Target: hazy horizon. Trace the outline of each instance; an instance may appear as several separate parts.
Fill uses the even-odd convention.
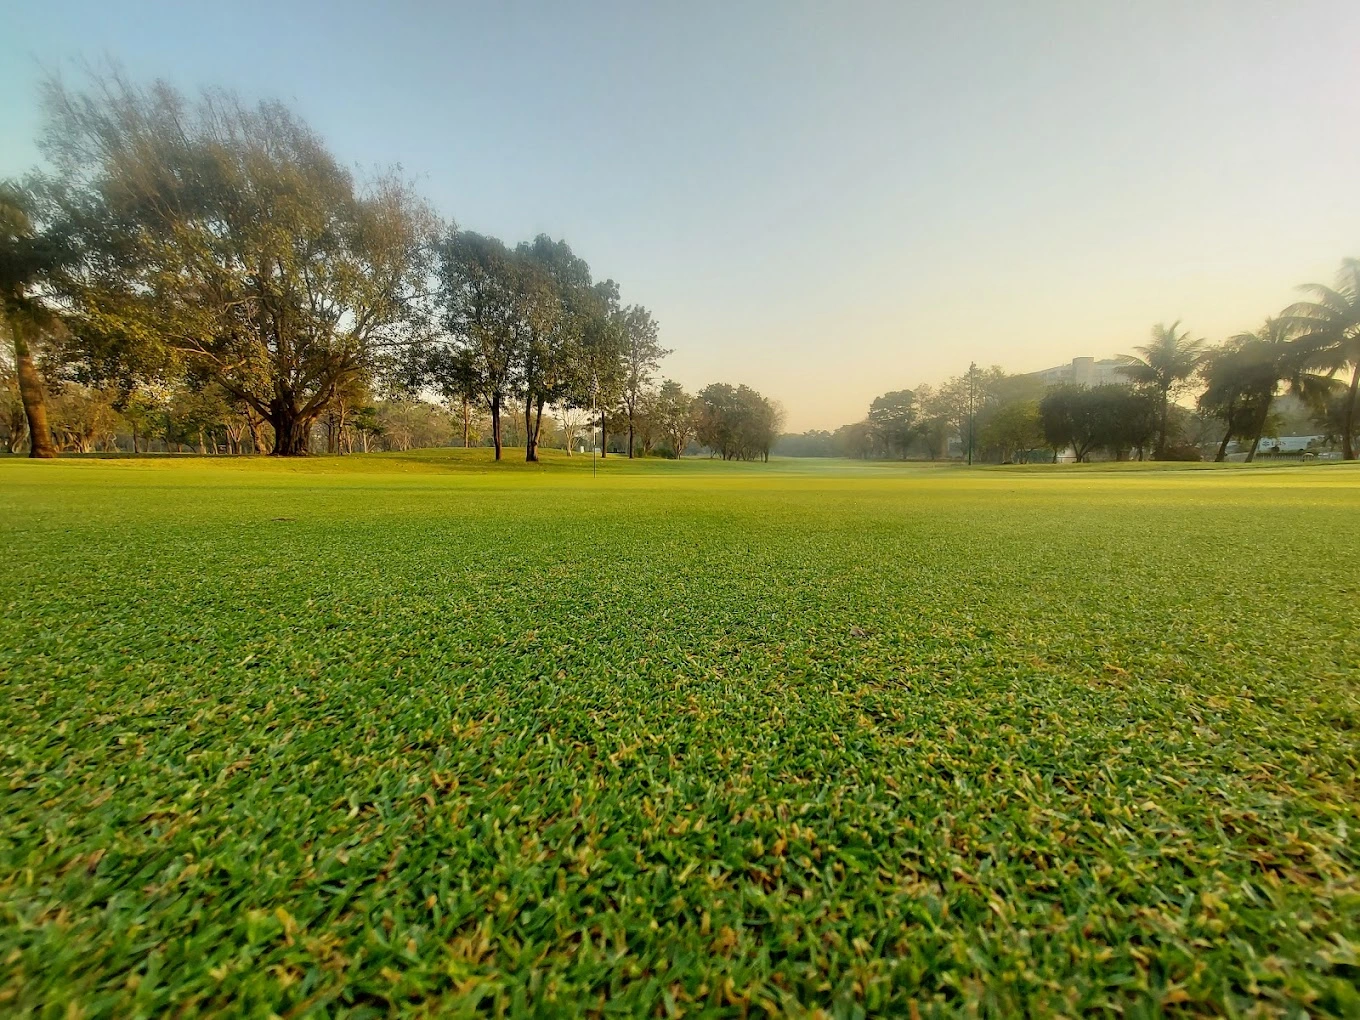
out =
[[[395,3],[377,20],[355,4],[244,5],[204,12],[152,2],[129,9],[76,1],[13,11],[0,56],[0,177],[22,174],[39,161],[37,85],[46,70],[76,71],[75,61],[113,59],[139,80],[162,77],[187,90],[210,84],[287,102],[320,132],[341,160],[369,167],[400,163],[443,217],[513,242],[544,232],[562,238],[657,316],[670,349],[662,371],[692,389],[714,380],[748,383],[786,407],[791,432],[857,421],[875,394],[959,374],[973,361],[1019,372],[1132,350],[1155,322],[1177,320],[1211,341],[1251,327],[1294,299],[1296,284],[1329,281],[1341,257],[1360,254],[1360,138],[1343,128],[1360,117],[1360,5],[1336,3],[1145,3],[1130,11],[1074,4],[858,6],[851,12],[798,4],[686,5],[668,12],[605,4],[423,10]]]

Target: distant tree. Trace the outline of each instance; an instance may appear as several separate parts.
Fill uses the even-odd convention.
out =
[[[698,441],[725,461],[737,454],[739,441],[740,411],[735,386],[723,383],[712,383],[702,389],[696,397],[697,424],[696,435]]]
[[[1204,339],[1192,339],[1187,331],[1177,331],[1180,324],[1177,320],[1169,325],[1159,324],[1152,329],[1152,343],[1135,348],[1137,355],[1120,355],[1120,371],[1135,384],[1145,387],[1158,396],[1160,414],[1156,444],[1156,459],[1166,459],[1169,442],[1168,430],[1170,406],[1173,392],[1196,372],[1203,360],[1206,343]]]
[[[369,405],[357,408],[351,420],[351,427],[359,438],[361,450],[365,454],[369,452],[371,444],[383,436],[383,424],[377,405]]]
[[[993,412],[979,433],[979,442],[984,449],[994,451],[1001,462],[1006,463],[1033,450],[1042,448],[1046,443],[1041,422],[1039,402],[1035,400],[1021,400],[1005,404]]]
[[[354,375],[338,386],[322,417],[326,438],[326,452],[330,454],[353,453],[351,419],[359,408],[370,405],[372,398],[369,379],[362,375]]]
[[[574,253],[566,242],[541,234],[532,241],[518,246],[516,253],[541,270],[551,291],[540,294],[548,303],[536,309],[537,324],[526,347],[526,366],[523,376],[525,407],[527,433],[526,460],[536,460],[543,422],[543,408],[550,403],[569,403],[581,358],[585,331],[590,315],[599,314],[588,264]]]
[[[914,437],[918,413],[915,395],[911,390],[899,390],[889,392],[877,397],[872,401],[866,420],[872,431],[883,442],[885,455],[891,457],[895,453],[902,459],[906,459],[909,447]]]
[[[1200,406],[1214,411],[1224,422],[1226,429],[1215,460],[1222,460],[1232,436],[1251,441],[1246,460],[1253,461],[1265,433],[1281,382],[1287,384],[1290,393],[1313,404],[1331,389],[1331,379],[1311,373],[1307,367],[1315,353],[1307,346],[1291,341],[1291,332],[1297,327],[1286,318],[1269,318],[1256,332],[1234,335],[1224,346],[1208,355],[1202,373],[1207,387],[1200,399]]]
[[[682,457],[687,446],[695,434],[698,423],[695,398],[684,390],[681,384],[673,380],[665,380],[658,391],[655,410],[659,426],[676,457]]]
[[[375,408],[382,443],[387,450],[400,452],[448,445],[453,439],[453,423],[445,409],[426,400],[403,396],[376,403]]]
[[[602,458],[608,455],[608,415],[622,404],[625,381],[625,345],[621,327],[618,286],[612,279],[595,283],[589,293],[589,300],[583,311],[579,352],[574,368],[568,398],[578,406],[595,408],[601,431],[600,448]]]
[[[1063,450],[1071,448],[1079,463],[1085,461],[1091,451],[1099,446],[1104,435],[1100,398],[1088,387],[1064,383],[1050,388],[1038,405],[1041,427],[1046,444],[1054,451],[1054,461]]]
[[[1344,385],[1337,385],[1331,394],[1318,400],[1314,406],[1312,419],[1327,443],[1341,445],[1344,450],[1348,441],[1353,450],[1360,442],[1360,417],[1354,414],[1350,394]]]
[[[1198,399],[1200,409],[1218,419],[1223,424],[1223,432],[1214,458],[1214,462],[1224,462],[1229,442],[1249,436],[1257,422],[1264,419],[1263,400],[1254,351],[1239,342],[1230,342],[1210,353],[1201,370],[1206,387]],[[1272,391],[1275,381],[1272,377],[1270,384]]]
[[[750,387],[743,385],[735,387],[728,384],[714,383],[701,390],[697,397],[697,440],[725,459],[768,459],[770,450],[778,436],[783,418],[782,409]]]
[[[521,324],[522,295],[517,261],[500,240],[467,231],[451,230],[439,246],[438,265],[440,318],[449,342],[435,345],[428,363],[436,384],[446,396],[468,389],[477,393],[489,410],[495,459],[502,459],[502,407],[518,388],[527,335]]]
[[[781,435],[775,445],[774,452],[784,456],[797,457],[836,457],[839,453],[835,436],[830,432],[823,430],[810,430],[804,433]]]
[[[1354,460],[1357,456],[1356,434],[1360,403],[1360,258],[1343,259],[1334,288],[1318,284],[1307,284],[1302,289],[1314,295],[1314,300],[1299,302],[1285,309],[1282,316],[1287,326],[1299,334],[1297,340],[1306,363],[1316,371],[1330,374],[1350,371],[1350,379],[1339,432],[1345,460]]]
[[[619,316],[619,328],[623,361],[621,374],[622,382],[622,406],[628,420],[628,457],[633,458],[636,419],[643,396],[649,389],[661,359],[672,352],[659,344],[659,325],[647,309],[636,304],[622,310]]]
[[[635,418],[637,444],[642,456],[650,456],[658,444],[664,437],[659,411],[659,391],[654,388],[643,391],[637,403]]]
[[[71,261],[70,247],[52,233],[35,230],[32,213],[33,195],[13,183],[0,182],[0,328],[12,349],[16,385],[25,417],[30,444],[29,457],[44,459],[56,457],[47,415],[45,386],[36,364],[35,351],[45,340],[63,328],[61,322],[39,291],[50,284],[53,276]],[[18,431],[10,428],[11,442]]]
[[[1160,426],[1160,408],[1156,395],[1150,391],[1117,384],[1104,384],[1091,389],[1090,395],[1095,404],[1098,436],[1097,445],[1104,447],[1117,460],[1126,459],[1133,450],[1141,461],[1158,434]],[[1187,456],[1183,450],[1179,457]]]
[[[914,432],[917,440],[929,459],[933,461],[948,454],[948,442],[955,429],[951,396],[927,384],[919,384],[914,391],[919,411],[914,426]]]
[[[115,440],[120,419],[113,406],[115,393],[73,383],[65,383],[50,401],[50,424],[62,450],[77,453],[90,453],[99,450],[116,450]]]
[[[866,422],[862,421],[845,425],[837,429],[833,435],[833,441],[838,453],[842,456],[858,459],[868,459],[874,447],[874,439],[871,426]]]
[[[217,383],[271,422],[276,456],[307,453],[313,425],[342,384],[371,365],[384,349],[403,343],[418,323],[435,218],[404,183],[389,175],[361,188],[308,127],[277,102],[247,108],[228,93],[211,92],[192,105],[164,82],[142,89],[113,74],[76,93],[53,80],[46,88],[47,150],[57,174],[46,193],[84,255],[66,291],[78,353],[95,375],[134,375],[174,370]]]
[[[558,421],[561,433],[565,441],[565,449],[568,456],[572,455],[573,447],[578,440],[579,434],[585,425],[590,424],[590,409],[580,407],[569,400],[561,400],[554,408],[554,414]]]
[[[548,400],[555,398],[563,359],[568,356],[563,348],[562,307],[555,282],[542,266],[521,256],[515,274],[515,322],[522,339],[520,345],[522,361],[518,374],[523,415],[526,462],[536,462],[543,410]]]

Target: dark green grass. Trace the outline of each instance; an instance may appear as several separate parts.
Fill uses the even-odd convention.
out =
[[[608,464],[592,481],[588,459],[492,469],[477,453],[309,461],[0,464],[0,808],[0,1011],[56,1016],[469,1014],[758,1015],[1115,1014],[1358,1015],[1360,690],[1360,473],[1343,466],[1231,471],[871,469],[847,465]]]

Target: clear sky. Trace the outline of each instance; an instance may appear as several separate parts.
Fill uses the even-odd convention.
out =
[[[874,394],[962,372],[971,360],[1027,372],[1083,355],[1108,356],[1142,342],[1153,322],[1179,318],[1211,340],[1248,328],[1293,299],[1293,284],[1330,279],[1341,257],[1360,254],[1360,1],[1179,0],[886,3],[467,3],[240,2],[211,4],[49,0],[8,7],[0,40],[0,176],[22,172],[38,160],[36,86],[44,71],[113,58],[135,77],[163,77],[188,90],[208,83],[291,103],[346,161],[369,167],[400,163],[445,217],[513,242],[544,231],[562,238],[659,318],[670,356],[664,372],[693,388],[715,380],[748,383],[787,406],[790,428],[832,427],[861,417]]]

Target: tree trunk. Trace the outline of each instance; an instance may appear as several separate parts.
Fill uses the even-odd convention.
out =
[[[18,337],[16,328],[13,338],[16,360],[16,367],[21,398],[27,420],[30,440],[29,458],[50,459],[56,456],[47,417],[43,385],[26,342]]]
[[[541,433],[542,417],[545,401],[541,396],[537,402],[534,421],[532,429],[530,433],[533,450],[534,455],[532,459],[537,462],[538,459],[537,453],[541,440]]]
[[[1253,425],[1252,434],[1252,443],[1246,458],[1246,463],[1252,463],[1259,447],[1268,414],[1269,404]]]
[[[1168,392],[1163,392],[1159,433],[1156,460],[1165,460],[1167,455],[1168,439],[1167,435],[1169,426],[1169,396]]]
[[[537,436],[532,424],[533,403],[526,392],[524,412],[526,435],[526,462],[537,462]]]
[[[1225,432],[1213,462],[1219,463],[1224,462],[1226,458],[1226,448],[1230,441],[1233,433],[1232,427],[1230,425]]]
[[[463,448],[470,448],[470,430],[472,418],[471,405],[470,400],[464,397],[462,401],[463,433]]]
[[[601,460],[607,456],[607,421],[605,409],[600,408],[600,425],[601,431],[600,454]]]
[[[628,459],[634,459],[634,416],[631,409],[629,413],[628,430]]]
[[[1349,389],[1348,401],[1343,421],[1343,459],[1348,460],[1357,460],[1357,452],[1354,446],[1353,437],[1355,430],[1355,418],[1357,407],[1357,398],[1360,393],[1360,361],[1357,362]]]
[[[276,399],[271,405],[270,423],[273,427],[275,435],[274,448],[271,452],[271,456],[304,456],[308,453],[310,421],[304,421],[291,403]]]
[[[493,397],[491,403],[492,426],[494,453],[494,459],[499,462],[502,458],[502,443],[500,414],[501,410],[501,393],[496,393]]]

